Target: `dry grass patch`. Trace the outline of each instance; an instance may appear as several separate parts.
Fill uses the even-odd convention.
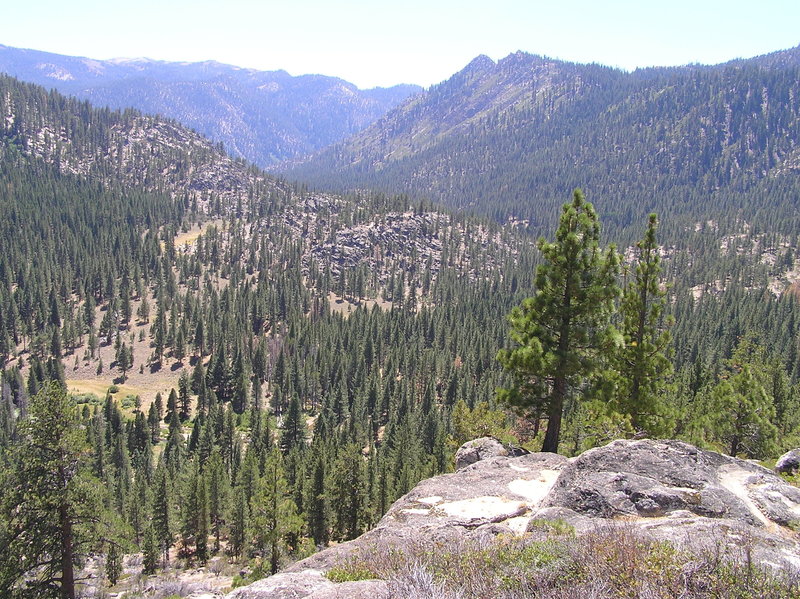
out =
[[[178,234],[174,239],[174,246],[179,249],[186,245],[193,245],[201,235],[205,234],[210,227],[215,226],[221,230],[224,226],[224,222],[221,218],[201,224],[193,226],[188,232]]]
[[[336,581],[378,578],[388,582],[391,597],[453,599],[475,599],[489,597],[497,599],[572,599],[577,598],[612,599],[742,599],[756,597],[764,599],[795,599],[800,596],[800,573],[759,568],[744,551],[740,556],[724,546],[696,551],[678,550],[669,543],[655,540],[634,529],[607,528],[577,537],[565,526],[540,530],[520,538],[502,535],[481,541],[431,542],[395,547],[373,547],[362,550],[329,572],[328,577]]]

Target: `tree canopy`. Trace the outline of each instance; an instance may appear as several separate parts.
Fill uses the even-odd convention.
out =
[[[0,538],[0,590],[4,597],[25,597],[74,599],[76,595],[76,569],[88,555],[100,552],[107,544],[118,545],[122,531],[114,516],[107,508],[104,486],[91,472],[87,462],[88,450],[74,403],[62,386],[52,382],[47,384],[30,400],[28,417],[22,422],[18,442],[11,446],[9,469],[5,470],[2,482],[2,504]]]
[[[604,251],[599,247],[600,224],[595,210],[579,190],[575,190],[572,202],[564,205],[553,243],[541,239],[538,245],[544,259],[536,274],[536,294],[522,302],[510,315],[511,337],[516,347],[500,351],[498,357],[505,370],[511,373],[515,386],[499,390],[500,399],[537,417],[545,416],[548,422],[542,449],[553,453],[558,450],[565,401],[597,373],[603,361],[604,350],[609,350],[616,341],[611,321],[614,303],[619,291],[616,279],[619,267],[619,258],[613,246]]]

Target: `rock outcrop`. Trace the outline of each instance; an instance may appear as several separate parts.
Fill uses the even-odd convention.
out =
[[[236,590],[226,596],[230,599],[298,599],[302,598],[315,599],[374,599],[382,595],[387,585],[382,581],[354,581],[339,583],[335,583],[326,578],[320,570],[306,569],[298,573],[294,572],[280,573]]]
[[[776,472],[792,474],[800,470],[800,448],[788,451],[777,460],[775,467]]]
[[[456,470],[460,470],[478,461],[493,457],[504,456],[512,456],[521,455],[528,452],[521,450],[511,450],[503,445],[500,441],[493,437],[482,437],[464,443],[457,451],[455,455],[455,460]]]
[[[291,566],[285,573],[236,591],[230,598],[255,599],[270,597],[355,597],[362,596],[333,583],[321,575],[360,548],[384,544],[398,547],[421,540],[446,543],[462,539],[490,538],[502,533],[521,535],[548,520],[561,520],[573,526],[578,534],[604,527],[636,528],[653,537],[683,547],[699,549],[705,545],[743,546],[758,563],[800,571],[800,539],[794,530],[800,519],[800,491],[767,469],[753,463],[707,451],[679,441],[621,440],[571,459],[552,453],[535,453],[517,457],[497,456],[477,461],[456,472],[424,480],[394,504],[374,529],[350,542],[331,547]],[[377,596],[386,595],[384,581],[361,581],[358,591]],[[297,583],[293,591],[281,591],[290,580]],[[315,579],[321,584],[317,587],[308,587]]]

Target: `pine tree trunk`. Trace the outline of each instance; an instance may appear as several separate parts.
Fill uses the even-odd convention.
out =
[[[557,352],[559,362],[554,379],[551,400],[548,409],[548,423],[542,448],[542,452],[548,452],[557,453],[559,443],[564,401],[567,394],[566,359],[567,354],[570,350],[571,334],[571,321],[572,291],[567,281],[561,303],[562,309],[562,314]]]
[[[560,377],[555,380],[552,397],[548,413],[548,423],[542,448],[542,452],[548,452],[557,453],[559,444],[564,398],[566,394],[566,378]]]
[[[270,570],[273,575],[277,573],[279,568],[279,550],[277,538],[274,538],[271,543],[270,564]]]
[[[59,507],[59,513],[61,533],[61,567],[62,571],[61,584],[61,591],[64,599],[75,599],[74,567],[73,564],[74,555],[72,523],[69,517],[67,502],[63,502]]]

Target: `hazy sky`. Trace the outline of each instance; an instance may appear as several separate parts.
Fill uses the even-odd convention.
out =
[[[739,57],[748,57],[800,45],[800,0],[526,0],[405,0],[391,3],[376,0],[140,0],[128,3],[117,0],[7,0],[2,10],[1,44],[95,58],[136,57],[184,61],[213,60],[263,70],[285,69],[293,75],[316,73],[338,76],[364,87],[408,82],[426,86],[444,80],[481,53],[497,59],[517,50],[580,62],[594,62],[630,69],[640,66],[715,63]]]

